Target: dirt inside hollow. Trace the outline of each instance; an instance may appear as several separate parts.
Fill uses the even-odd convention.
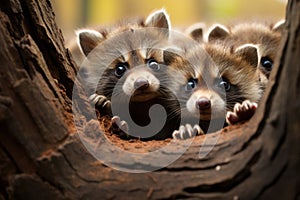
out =
[[[111,118],[107,117],[99,117],[98,120],[92,120],[87,123],[85,129],[85,133],[84,138],[88,141],[95,146],[100,146],[101,141],[98,136],[89,137],[91,136],[88,136],[92,134],[97,131],[95,130],[100,128],[101,132],[103,132],[106,139],[113,145],[123,150],[136,153],[142,153],[151,152],[156,150],[169,144],[174,139],[170,138],[166,138],[165,140],[151,140],[145,141],[138,139],[124,139],[118,135],[118,131],[112,129]],[[222,140],[230,139],[232,136],[228,133],[240,128],[244,124],[239,124],[232,126],[228,126],[216,132],[216,133],[220,134]],[[203,143],[204,139],[208,134],[204,135],[199,135],[194,138],[192,138],[192,143],[195,145]],[[242,131],[235,131],[234,133],[243,134]],[[213,132],[209,134],[214,134]],[[235,134],[237,137],[239,136]]]

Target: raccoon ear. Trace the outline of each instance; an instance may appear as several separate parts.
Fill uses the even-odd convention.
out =
[[[281,20],[274,24],[274,26],[272,28],[273,31],[278,32],[283,32],[283,31],[285,27],[285,20],[283,20],[285,19]]]
[[[206,27],[204,23],[197,23],[192,25],[186,29],[185,34],[188,35],[193,39],[198,42],[203,42],[204,30]]]
[[[148,27],[152,27],[163,28],[170,30],[171,28],[171,26],[169,16],[165,10],[166,9],[160,9],[150,14],[145,21],[145,25]]]
[[[104,36],[100,33],[96,31],[92,30],[83,29],[76,32],[77,37],[77,41],[80,48],[84,55],[87,56],[100,42],[104,40]]]
[[[207,34],[207,41],[211,41],[219,39],[223,39],[227,37],[230,33],[230,31],[224,26],[220,24],[216,24],[212,26],[209,30]]]
[[[235,54],[241,57],[252,66],[257,67],[258,65],[259,56],[258,53],[258,47],[256,45],[250,44],[246,44],[241,46],[240,46],[235,50]]]

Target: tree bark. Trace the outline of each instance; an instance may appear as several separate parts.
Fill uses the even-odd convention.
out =
[[[81,117],[84,127],[76,130],[73,120],[72,109],[72,92],[77,69],[64,45],[63,37],[55,22],[53,11],[49,0],[3,0],[0,6],[0,60],[2,64],[0,70],[0,193],[0,199],[176,199],[180,198],[199,199],[300,199],[300,178],[299,174],[300,164],[300,125],[299,121],[300,111],[300,68],[299,64],[300,46],[300,2],[296,0],[289,1],[287,9],[286,28],[282,41],[281,54],[273,71],[266,94],[253,118],[243,125],[228,127],[219,132],[196,138],[186,153],[170,165],[151,173],[128,173],[112,169],[98,161],[89,153],[81,142],[77,134],[87,129],[91,132],[98,124],[97,120]],[[202,141],[217,138],[217,143],[207,156],[199,159],[199,148],[205,147]],[[131,150],[139,146],[152,149],[147,142],[138,142]],[[129,141],[121,141],[125,147]]]

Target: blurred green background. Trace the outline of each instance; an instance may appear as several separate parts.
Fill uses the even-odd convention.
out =
[[[51,0],[56,16],[56,20],[66,38],[74,34],[74,30],[87,26],[98,24],[107,24],[115,22],[119,19],[126,17],[139,16],[146,16],[155,9],[165,8],[170,15],[171,21],[173,27],[185,27],[197,22],[204,22],[210,24],[216,22],[221,23],[225,23],[231,20],[260,19],[271,19],[278,20],[285,17],[286,1],[284,0],[199,0]]]

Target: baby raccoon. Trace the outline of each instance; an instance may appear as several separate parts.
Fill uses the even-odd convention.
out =
[[[234,117],[247,118],[247,114],[257,107],[256,103],[260,100],[262,93],[262,89],[258,81],[259,76],[256,70],[258,59],[257,47],[250,45],[244,45],[233,50],[224,48],[213,44],[206,44],[185,50],[181,57],[177,54],[171,53],[165,56],[165,62],[169,65],[171,69],[180,68],[185,69],[178,71],[182,73],[182,79],[181,84],[174,86],[172,90],[176,90],[181,104],[181,113],[190,117],[199,119],[199,125],[192,126],[189,122],[182,122],[187,124],[181,126],[179,129],[173,132],[173,137],[179,139],[191,137],[195,135],[209,132],[213,132],[222,128],[224,124],[226,113],[233,110],[236,103],[240,103],[244,102],[242,109],[246,108],[246,112],[236,112]],[[227,116],[226,121],[230,123],[232,116]],[[216,126],[209,127],[211,124],[216,124]],[[248,103],[249,101],[254,103]]]
[[[179,123],[177,119],[172,116],[172,110],[169,105],[176,105],[176,99],[172,98],[172,93],[167,89],[166,85],[170,82],[168,79],[168,67],[164,65],[163,52],[164,47],[168,46],[170,26],[169,18],[164,9],[153,13],[143,22],[134,27],[132,24],[125,24],[125,26],[114,29],[106,34],[93,30],[83,30],[78,33],[78,39],[81,50],[87,58],[83,64],[84,75],[89,85],[96,89],[90,98],[101,115],[107,115],[112,116],[112,126],[121,128],[117,132],[127,137],[129,127],[131,130],[130,134],[133,137],[144,139],[164,139],[171,136],[173,130],[179,128]],[[162,105],[166,113],[166,117],[162,116],[149,116],[149,109],[156,104]],[[150,128],[143,129],[141,128],[149,125]],[[165,112],[159,112],[163,115]],[[155,135],[151,134],[158,133]]]
[[[275,59],[277,54],[281,39],[281,34],[284,27],[284,21],[282,20],[275,24],[265,23],[261,22],[257,22],[239,23],[228,27],[218,24],[213,25],[208,31],[206,37],[205,41],[212,43],[218,43],[227,46],[231,46],[235,48],[244,44],[250,43],[258,46],[259,54],[259,61],[258,70],[261,72],[260,75],[262,86],[266,86]]]

